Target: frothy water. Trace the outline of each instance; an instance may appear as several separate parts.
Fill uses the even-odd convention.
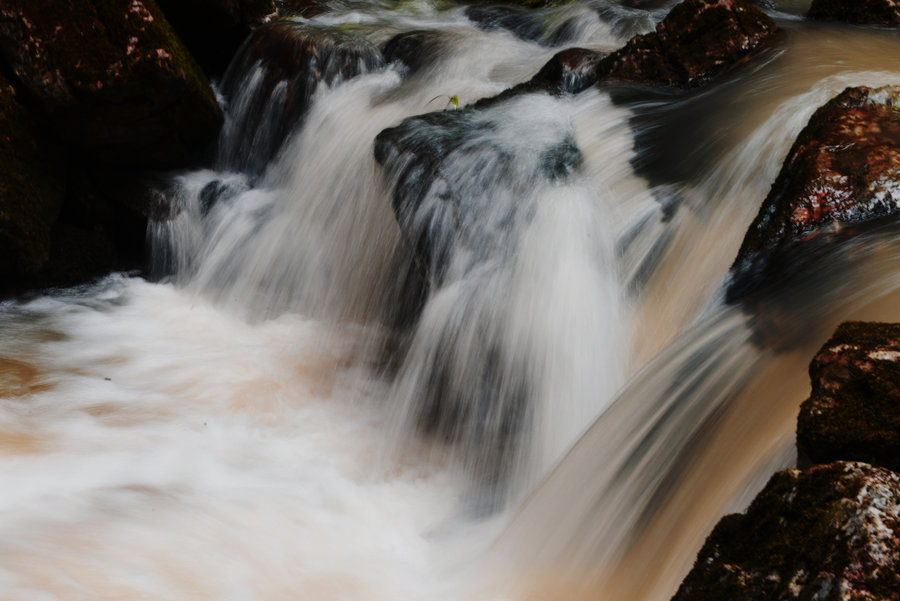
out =
[[[85,287],[0,306],[0,597],[14,601],[121,599],[350,600],[579,598],[664,600],[673,593],[707,532],[722,513],[742,509],[772,470],[790,463],[795,409],[806,393],[805,363],[836,322],[853,316],[896,320],[897,233],[886,228],[853,242],[816,284],[766,307],[793,326],[772,334],[768,315],[721,305],[727,270],[791,143],[814,109],[846,86],[900,83],[899,42],[882,32],[806,26],[791,17],[780,49],[698,95],[617,100],[597,89],[569,98],[526,95],[489,106],[405,121],[459,99],[460,107],[531,77],[563,43],[611,50],[664,15],[601,1],[596,10],[580,3],[543,13],[544,36],[527,42],[502,29],[477,28],[464,12],[410,3],[394,13],[357,4],[304,23],[320,33],[337,26],[345,43],[368,52],[400,31],[428,30],[436,43],[418,70],[363,59],[354,72],[317,84],[302,115],[284,122],[287,83],[268,81],[265,63],[250,61],[230,73],[229,124],[210,168],[178,175],[171,220],[151,224],[156,283],[118,275]],[[395,126],[418,151],[375,154],[376,135]],[[441,155],[422,169],[421,148]]]

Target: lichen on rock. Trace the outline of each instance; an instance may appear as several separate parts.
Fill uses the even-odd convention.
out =
[[[900,324],[848,322],[841,325],[815,356],[809,367],[812,389],[810,396],[801,407],[797,430],[797,445],[801,463],[805,465],[842,460],[862,461],[900,471]]]
[[[154,0],[131,0],[127,3],[108,0],[11,0],[0,4],[0,55],[65,141],[110,164],[169,167],[184,165],[215,137],[223,117],[204,75],[168,24]]]
[[[889,86],[876,89],[864,87],[848,88],[815,112],[794,143],[772,188],[744,239],[732,268],[727,296],[728,302],[735,302],[786,279],[786,273],[798,269],[805,259],[804,247],[824,246],[832,239],[853,234],[867,224],[884,223],[886,219],[895,217],[900,207],[900,88]]]
[[[597,68],[600,81],[619,81],[678,88],[690,88],[699,86],[768,45],[775,37],[777,29],[773,20],[752,3],[745,0],[685,0],[673,8],[652,32],[634,37],[622,48],[606,57]]]
[[[775,474],[745,513],[726,516],[716,526],[698,555],[693,568],[681,585],[672,601],[759,601],[765,599],[835,601],[863,600],[896,601],[900,596],[900,474],[863,463],[837,462],[814,467],[807,471],[787,470]]]

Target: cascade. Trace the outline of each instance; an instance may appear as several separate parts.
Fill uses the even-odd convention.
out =
[[[663,601],[671,596],[713,524],[726,512],[743,509],[773,470],[791,464],[795,411],[806,393],[805,364],[837,322],[850,318],[897,320],[897,228],[881,228],[834,250],[795,287],[759,304],[725,303],[729,267],[792,142],[816,108],[847,86],[900,83],[900,44],[890,32],[839,29],[806,24],[787,1],[775,13],[788,35],[779,48],[700,92],[681,96],[593,88],[569,97],[531,91],[470,107],[532,77],[563,46],[612,50],[659,20],[672,3],[648,11],[602,0],[549,9],[518,38],[507,16],[416,2],[388,9],[376,3],[348,3],[318,17],[259,29],[243,46],[219,86],[227,122],[207,167],[174,175],[169,214],[150,225],[151,278],[114,274],[97,283],[0,303],[0,471],[8,491],[0,497],[0,596],[10,600],[79,599],[446,599],[594,598]],[[413,60],[391,60],[384,48],[399,33],[421,43]],[[300,68],[313,57],[318,78]]]

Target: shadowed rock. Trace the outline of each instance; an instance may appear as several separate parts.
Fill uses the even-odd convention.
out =
[[[745,237],[731,271],[731,282],[727,292],[727,301],[735,302],[762,288],[784,280],[787,275],[802,270],[806,262],[804,248],[820,248],[837,238],[857,232],[861,226],[894,217],[900,207],[900,87],[867,88],[860,87],[847,89],[816,111],[793,145],[771,190]]]
[[[277,12],[273,0],[157,0],[166,17],[197,60],[209,74],[219,75],[224,72],[236,51],[253,29],[273,18]]]
[[[776,473],[744,514],[726,516],[716,526],[698,555],[693,568],[681,585],[672,601],[726,601],[797,600],[837,601],[860,599],[885,601],[897,599],[900,588],[900,475],[862,463],[839,462],[815,467],[805,472],[790,470]]]
[[[50,233],[62,205],[65,188],[65,157],[62,148],[41,133],[39,125],[19,102],[13,87],[0,74],[0,276],[23,276],[35,273],[46,261],[49,255]]]
[[[634,37],[624,47],[605,58],[597,68],[600,81],[618,81],[678,88],[690,88],[699,86],[763,48],[773,40],[777,30],[773,21],[756,6],[745,0],[686,0],[673,8],[652,32]]]
[[[11,68],[15,76],[65,141],[108,163],[150,167],[179,167],[191,161],[216,135],[223,117],[204,75],[178,39],[153,0],[118,2],[111,0],[8,0],[0,5],[0,56]]]
[[[900,471],[900,324],[849,322],[841,325],[817,354],[810,365],[811,395],[802,405],[798,421],[797,444],[801,464],[806,465],[843,460],[862,461]]]
[[[895,0],[814,0],[807,15],[812,19],[831,20],[863,25],[880,25],[894,27],[900,26],[900,3]]]

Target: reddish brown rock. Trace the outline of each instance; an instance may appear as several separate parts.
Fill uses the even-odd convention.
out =
[[[65,190],[65,156],[61,148],[41,132],[40,126],[20,103],[12,86],[0,74],[0,289],[7,277],[21,277],[35,273],[46,261],[49,255],[50,233],[61,207]]]
[[[860,87],[847,89],[816,111],[793,145],[771,190],[745,237],[731,271],[731,281],[727,294],[728,302],[735,302],[764,287],[778,282],[803,259],[802,249],[814,242],[819,247],[836,237],[853,234],[866,224],[884,221],[894,217],[900,207],[900,87],[867,88]]]
[[[681,88],[697,87],[769,44],[775,37],[777,29],[772,19],[748,0],[686,0],[674,7],[653,32],[634,37],[622,48],[605,58],[599,65],[598,72],[600,81],[622,81],[658,86]]]
[[[68,143],[107,163],[151,167],[183,166],[215,138],[223,118],[205,76],[170,27],[154,0],[117,1],[113,0],[7,0],[0,4],[0,56],[10,67],[36,104],[55,126],[57,133]]]
[[[900,474],[861,463],[838,462],[815,467],[805,472],[789,470],[775,474],[745,513],[726,516],[716,526],[698,555],[693,568],[681,585],[672,601],[740,601],[787,600],[846,601],[854,600],[893,601],[900,599]]]
[[[900,26],[900,3],[896,0],[813,0],[812,4],[808,13],[809,18],[816,19],[842,21],[855,24],[868,25],[880,25],[894,27]]]
[[[841,325],[817,354],[810,365],[811,394],[801,407],[797,430],[797,444],[801,465],[847,460],[862,461],[900,471],[900,324],[849,322]]]

